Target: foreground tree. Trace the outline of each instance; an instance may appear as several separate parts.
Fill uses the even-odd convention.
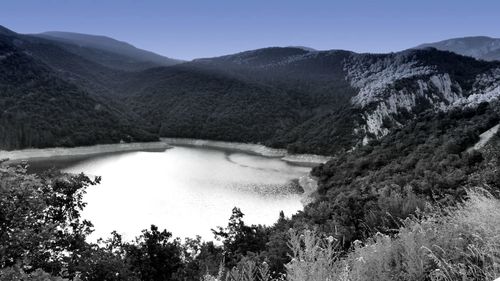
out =
[[[158,275],[166,276],[164,272],[168,271],[156,266],[164,260],[154,260],[159,256],[155,254],[147,255],[156,248],[158,253],[164,250],[158,246],[164,242],[166,234],[162,232],[159,238],[157,229],[143,233],[144,239],[137,244],[125,244],[116,232],[106,241],[96,244],[86,242],[86,236],[92,232],[92,223],[82,219],[80,213],[86,205],[82,200],[87,187],[98,184],[101,179],[97,177],[93,180],[83,174],[73,175],[52,171],[39,175],[27,174],[27,165],[23,163],[15,166],[0,163],[0,280],[117,280],[135,281],[140,280],[160,280],[148,278]],[[168,252],[162,255],[173,256]]]
[[[127,259],[130,264],[132,270],[138,274],[141,280],[149,280],[156,281],[171,280],[182,267],[180,240],[176,239],[171,241],[172,234],[166,230],[160,231],[157,226],[152,225],[150,230],[143,230],[142,234],[137,240],[135,244],[129,244],[125,246]]]
[[[231,268],[237,264],[244,256],[255,256],[265,250],[269,235],[269,229],[261,225],[246,225],[243,220],[244,215],[238,207],[233,208],[231,217],[226,228],[218,227],[217,230],[212,230],[216,238],[223,243],[224,255],[225,262],[227,267]]]
[[[41,269],[51,274],[72,277],[76,274],[71,267],[82,250],[86,247],[85,238],[91,231],[91,223],[81,219],[80,212],[85,206],[82,197],[87,187],[99,183],[100,177],[93,180],[82,174],[78,175],[70,175],[57,172],[49,172],[41,176],[32,175],[27,173],[27,165],[8,166],[0,162],[0,269],[16,265],[22,270],[29,273],[37,269]]]

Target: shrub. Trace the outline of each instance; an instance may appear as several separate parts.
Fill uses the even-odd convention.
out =
[[[253,260],[249,259],[243,259],[235,266],[231,270],[225,271],[224,264],[221,264],[219,272],[217,276],[212,276],[209,274],[204,275],[201,281],[223,281],[221,280],[230,281],[273,281],[284,280],[282,279],[275,279],[271,278],[271,274],[269,269],[269,265],[266,263],[259,264]]]
[[[11,267],[0,269],[0,281],[68,281],[68,279],[64,279],[60,277],[53,276],[46,272],[41,269],[37,269],[30,273],[26,273],[23,269],[16,265]],[[79,281],[79,278],[75,278],[74,281]]]
[[[338,244],[336,240],[332,237],[324,238],[314,231],[306,230],[301,232],[291,229],[289,230],[289,241],[288,245],[292,254],[290,255],[291,261],[285,265],[287,274],[273,279],[271,276],[268,264],[264,262],[259,264],[253,260],[246,258],[240,261],[237,266],[225,273],[223,264],[217,277],[205,275],[202,280],[207,281],[281,281],[337,281],[347,280],[346,263],[339,259]]]
[[[292,251],[291,262],[286,265],[287,280],[292,281],[323,281],[346,280],[343,271],[343,262],[339,259],[338,244],[335,239],[331,236],[327,238],[323,238],[314,231],[306,230],[301,233],[290,229],[290,235],[289,246]]]
[[[500,275],[500,201],[483,191],[469,191],[468,200],[454,208],[447,208],[441,211],[436,210],[431,214],[422,219],[410,218],[404,221],[404,225],[395,237],[379,234],[367,240],[364,246],[356,247],[347,259],[350,280],[493,280]]]

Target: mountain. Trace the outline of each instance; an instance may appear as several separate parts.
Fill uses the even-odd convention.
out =
[[[15,35],[16,33],[7,28],[4,27],[0,25],[0,35],[8,36],[11,35]]]
[[[79,87],[62,77],[48,65],[35,57],[20,46],[24,45],[23,37],[13,32],[3,28],[0,34],[0,149],[15,149],[29,147],[69,146],[86,145],[101,143],[115,143],[121,141],[135,141],[156,140],[155,135],[144,130],[135,123],[131,123],[129,118],[124,118],[117,109],[103,101],[95,98]],[[61,50],[60,55],[65,53]]]
[[[446,111],[456,107],[472,106],[497,99],[500,95],[500,63],[480,61],[467,57],[433,49],[426,50],[411,50],[389,55],[367,55],[355,56],[346,63],[347,78],[352,86],[358,89],[358,93],[351,101],[353,106],[361,109],[364,121],[359,128],[366,133],[367,138],[378,138],[387,134],[391,128],[400,127],[418,114],[427,110],[438,111]],[[366,138],[363,143],[368,143]]]
[[[432,47],[441,50],[450,51],[459,54],[473,57],[477,59],[487,60],[489,61],[496,60],[500,60],[500,39],[483,36],[477,36],[475,37],[471,37],[455,38],[441,41],[433,43],[428,43],[417,46],[416,48],[423,48]]]
[[[228,57],[201,60],[167,68],[151,69],[128,81],[125,88],[129,91],[128,104],[133,104],[135,112],[159,126],[161,136],[201,138],[260,143],[275,147],[285,147],[295,152],[329,153],[353,143],[350,133],[354,119],[344,118],[353,114],[342,114],[351,109],[346,106],[356,91],[345,81],[341,62],[348,52],[336,52],[323,57],[313,57],[292,67],[283,63],[296,56],[308,54],[308,52],[298,48],[269,48]]]
[[[165,57],[154,53],[137,48],[128,43],[120,41],[104,36],[100,36],[76,33],[55,31],[36,34],[35,36],[53,41],[66,50],[89,60],[114,69],[132,71],[142,70],[153,67],[174,65],[182,62],[182,61]]]
[[[297,153],[335,154],[361,147],[405,126],[421,114],[435,114],[465,107],[476,107],[484,102],[492,102],[500,96],[500,62],[489,62],[431,48],[415,49],[389,54],[361,54],[343,50],[318,51],[299,47],[271,47],[211,58],[204,58],[169,66],[159,66],[142,70],[113,67],[85,53],[73,51],[60,41],[38,36],[22,35],[0,28],[0,37],[19,53],[41,66],[55,79],[73,87],[93,101],[106,106],[107,113],[147,135],[151,133],[166,137],[180,137],[258,143],[290,150]],[[62,115],[58,122],[65,122]],[[28,145],[21,142],[18,147]]]
[[[134,104],[134,110],[161,128],[161,136],[219,139],[248,142],[259,142],[270,146],[285,147],[294,152],[332,154],[357,147],[384,136],[394,129],[400,128],[420,114],[427,111],[447,111],[455,107],[474,106],[500,97],[500,63],[479,61],[472,58],[434,49],[412,50],[389,54],[359,54],[347,51],[309,51],[298,48],[266,48],[215,58],[201,59],[178,66],[150,70],[143,73],[141,78],[129,81],[129,103]]]

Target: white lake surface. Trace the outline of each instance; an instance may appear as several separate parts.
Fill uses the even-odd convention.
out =
[[[100,237],[108,237],[110,232],[115,230],[129,240],[140,234],[140,231],[154,224],[173,233],[174,237],[194,237],[199,234],[205,240],[213,240],[211,229],[221,226],[226,226],[233,207],[238,206],[245,215],[245,223],[273,225],[282,209],[287,217],[302,209],[302,193],[292,186],[292,181],[309,173],[310,167],[295,165],[278,158],[272,158],[230,150],[200,147],[175,146],[169,149],[158,149],[154,151],[131,151],[102,154],[63,156],[35,160],[31,164],[33,170],[41,170],[53,166],[72,173],[84,173],[94,176],[102,176],[101,185],[90,187],[84,199],[88,204],[83,213],[84,218],[89,219],[94,225],[95,231],[89,239],[94,240]]]

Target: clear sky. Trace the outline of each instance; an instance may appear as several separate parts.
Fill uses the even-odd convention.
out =
[[[500,37],[500,0],[351,0],[339,1],[329,0],[178,0],[173,1],[163,0],[2,0],[0,4],[0,24],[20,33],[36,33],[46,31],[68,31],[93,34],[106,35],[173,58],[188,59],[221,55],[270,46],[306,46],[318,49],[345,49],[360,52],[385,52],[402,50],[423,43],[464,36],[481,35]]]

